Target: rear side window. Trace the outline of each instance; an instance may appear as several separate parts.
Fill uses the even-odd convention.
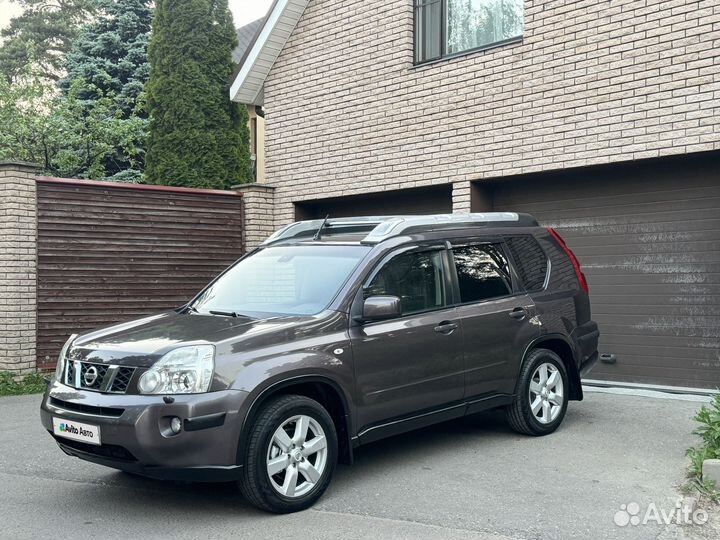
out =
[[[457,272],[460,295],[461,303],[476,302],[506,296],[512,291],[508,262],[498,245],[490,244],[453,247],[453,256]]]
[[[365,297],[380,295],[388,295],[400,297],[403,315],[421,312],[439,308],[445,306],[445,292],[441,252],[437,251],[405,253],[392,258],[385,266],[381,268],[365,291]]]
[[[505,239],[513,259],[516,265],[517,272],[527,291],[537,291],[542,289],[545,283],[548,267],[548,262],[547,257],[537,241],[533,236],[529,235],[513,237]]]

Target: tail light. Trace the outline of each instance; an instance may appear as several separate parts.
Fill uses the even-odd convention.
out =
[[[558,242],[561,247],[569,257],[574,268],[580,286],[585,293],[589,295],[589,287],[585,276],[581,268],[580,262],[561,236],[552,228],[547,228],[548,231],[554,239]]]

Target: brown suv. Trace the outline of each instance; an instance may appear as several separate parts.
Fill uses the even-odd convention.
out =
[[[60,355],[55,378],[42,401],[42,423],[67,455],[149,477],[207,481],[238,480],[247,499],[257,506],[277,513],[306,509],[325,492],[338,459],[349,464],[357,445],[491,408],[504,407],[511,427],[522,433],[542,436],[555,430],[563,420],[569,400],[582,400],[581,376],[597,361],[598,328],[591,318],[587,284],[576,258],[553,229],[540,228],[532,216],[510,213],[336,219],[295,223],[274,234],[259,248],[239,260],[185,306],[172,311],[69,338]]]

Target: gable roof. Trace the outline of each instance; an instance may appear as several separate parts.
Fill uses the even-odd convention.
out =
[[[243,55],[239,57],[240,68],[231,86],[230,93],[231,100],[248,104],[261,105],[263,97],[263,87],[267,76],[303,13],[310,0],[274,0],[266,18],[251,24],[260,23],[252,39]],[[243,30],[249,25],[237,31]]]
[[[238,41],[238,45],[232,54],[233,61],[237,64],[242,65],[252,45],[253,45],[259,34],[265,18],[260,18],[241,27],[236,30]]]

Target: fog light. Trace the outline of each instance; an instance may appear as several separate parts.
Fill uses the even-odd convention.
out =
[[[177,417],[173,417],[170,422],[170,426],[171,430],[174,434],[178,434],[181,432],[182,428],[182,423],[181,419]]]

